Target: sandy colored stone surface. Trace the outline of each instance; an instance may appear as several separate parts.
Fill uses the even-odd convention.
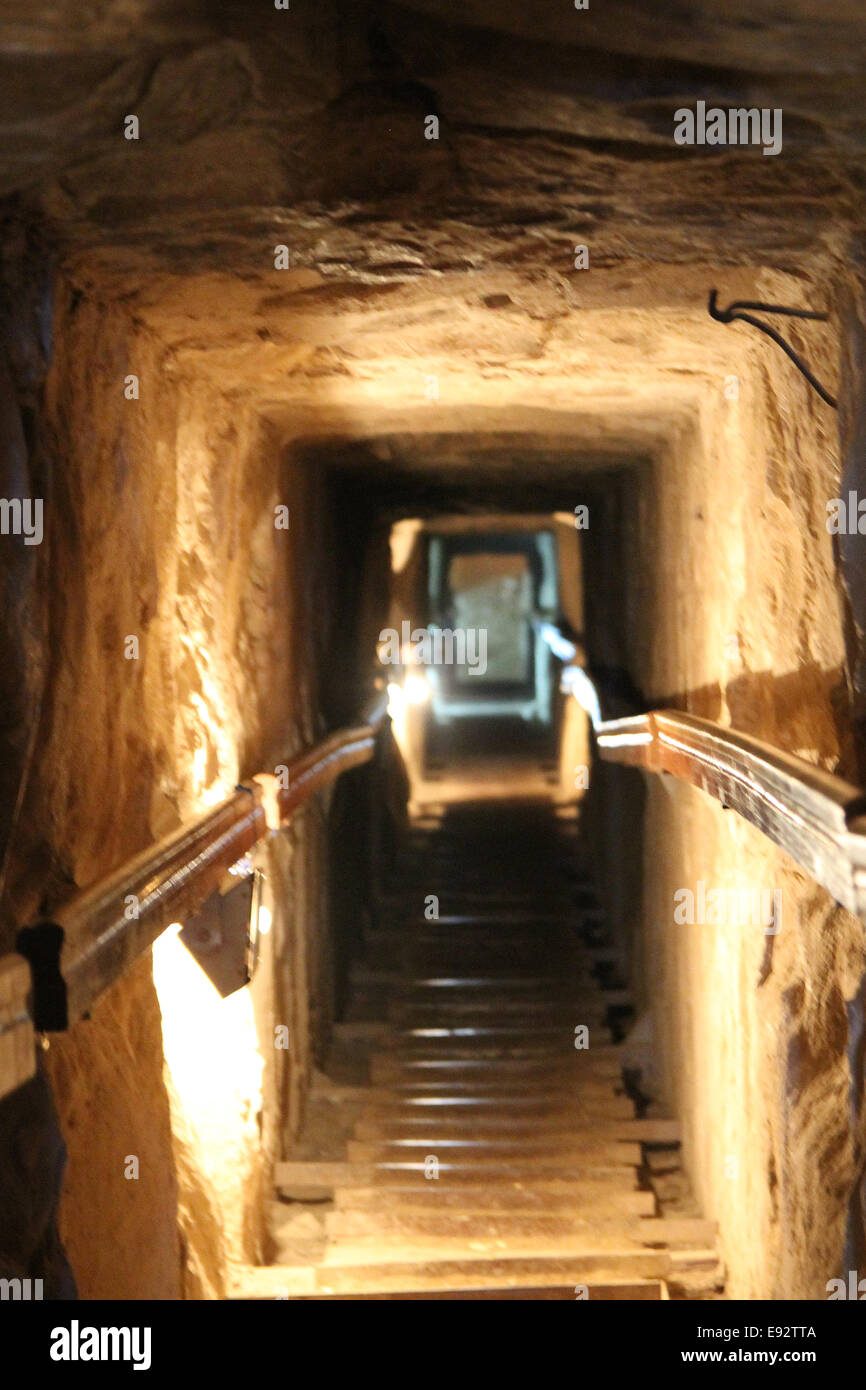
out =
[[[311,557],[325,534],[307,481],[282,462],[268,427],[188,385],[156,390],[160,345],[121,311],[99,310],[57,302],[58,345],[45,400],[55,473],[46,515],[49,629],[40,739],[30,769],[9,881],[20,920],[27,920],[230,792],[240,778],[281,763],[323,727],[313,702],[324,639],[317,610],[328,581],[326,561],[313,579]],[[263,1175],[298,1118],[312,1036],[328,1026],[329,994],[323,991],[315,1020],[305,1001],[307,978],[324,950],[323,840],[313,818],[295,830],[295,849],[274,845],[267,868],[274,926],[255,991],[234,1023],[210,1001],[171,980],[190,965],[179,945],[164,974],[158,1003],[147,959],[47,1054],[70,1162],[61,1221],[83,1297],[221,1297],[231,1261],[260,1259],[264,1240],[261,1206]],[[128,402],[113,364],[130,365],[155,388]],[[307,545],[299,549],[273,523],[275,505],[285,504]],[[290,1057],[273,1049],[275,1019],[290,1028]],[[210,1109],[205,1098],[222,1077],[225,1095]],[[127,1155],[139,1159],[139,1179],[124,1178]],[[123,656],[130,635],[139,641],[138,659]]]
[[[4,350],[10,379],[2,403],[4,477],[28,477],[46,496],[46,546],[6,572],[2,649],[10,698],[0,826],[14,826],[2,936],[263,768],[272,767],[340,716],[354,696],[335,676],[375,630],[375,595],[365,595],[365,630],[352,636],[362,554],[381,572],[387,520],[462,507],[568,511],[583,501],[618,533],[617,583],[586,577],[586,607],[609,613],[609,649],[648,698],[709,715],[853,777],[863,765],[864,613],[856,547],[832,544],[824,508],[863,454],[863,17],[860,3],[762,2],[659,7],[614,0],[590,10],[472,0],[255,10],[243,5],[38,3],[4,7],[0,103]],[[862,932],[761,839],[692,792],[655,785],[648,792],[643,906],[627,891],[613,904],[619,932],[635,947],[634,984],[655,1007],[663,1087],[684,1118],[688,1174],[707,1215],[719,1220],[732,1295],[817,1297],[862,1239],[854,1185],[860,1156]],[[63,1229],[85,1296],[220,1297],[233,1262],[254,1263],[264,1247],[261,1195],[269,1161],[298,1125],[309,1063],[328,1035],[334,963],[325,921],[323,811],[312,811],[269,864],[280,911],[245,1020],[241,1064],[214,1133],[165,1055],[157,1001],[146,960],[48,1055],[70,1159]],[[673,110],[698,100],[785,108],[785,152],[678,150],[671,141]],[[769,953],[762,933],[672,924],[673,892],[698,880],[783,887],[786,920]],[[837,420],[775,346],[749,328],[712,323],[705,302],[713,285],[722,295],[828,309],[831,320],[788,333],[842,406]],[[291,1027],[291,1056],[273,1058],[273,1019]],[[292,508],[288,538],[271,524],[276,503]],[[141,1156],[138,1186],[122,1178],[124,1155]],[[123,118],[138,114],[142,139],[123,140]],[[574,246],[590,246],[590,271],[574,270]],[[427,114],[439,113],[440,141],[424,140]],[[289,246],[290,270],[274,269],[275,245]],[[139,377],[140,399],[124,399],[124,377]],[[139,637],[140,659],[123,660],[127,636]]]

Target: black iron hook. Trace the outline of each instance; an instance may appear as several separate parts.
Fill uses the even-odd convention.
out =
[[[748,310],[754,310],[796,318],[825,321],[829,318],[826,313],[799,309],[756,301],[733,301],[726,310],[718,307],[718,290],[712,289],[709,294],[708,312],[716,322],[729,323],[737,320],[745,322],[757,328],[778,344],[821,398],[832,408],[838,409],[837,400],[823,387],[806,364],[775,328],[754,317]]]

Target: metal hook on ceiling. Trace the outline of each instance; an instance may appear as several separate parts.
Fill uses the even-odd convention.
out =
[[[820,312],[799,309],[756,301],[733,301],[726,310],[718,307],[718,290],[712,289],[709,294],[708,312],[715,321],[729,323],[738,320],[745,322],[757,328],[778,344],[821,398],[832,408],[838,409],[838,402],[821,384],[804,361],[774,327],[754,317],[750,310],[809,320],[828,321],[828,314]]]

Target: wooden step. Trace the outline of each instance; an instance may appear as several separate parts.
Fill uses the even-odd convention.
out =
[[[549,951],[538,944],[497,941],[477,941],[473,943],[421,942],[404,938],[387,944],[365,942],[365,959],[369,968],[376,970],[398,966],[405,977],[488,971],[495,973],[524,970],[535,975],[549,962]],[[590,965],[575,941],[573,949],[557,944],[556,955],[562,960],[564,973]]]
[[[688,1245],[704,1249],[717,1237],[716,1223],[700,1219],[678,1218],[603,1217],[599,1215],[533,1214],[506,1212],[491,1214],[413,1210],[375,1211],[348,1211],[344,1209],[326,1214],[325,1225],[329,1238],[343,1240],[374,1239],[382,1242],[420,1237],[457,1239],[471,1242],[491,1240],[562,1240],[575,1238],[608,1242],[592,1248],[610,1248],[611,1242],[630,1242],[645,1246]]]
[[[564,910],[575,920],[564,918],[562,909],[551,911],[521,905],[510,911],[506,909],[457,913],[441,912],[438,918],[428,919],[423,916],[423,906],[417,913],[406,917],[399,928],[376,928],[368,933],[368,940],[375,942],[410,934],[415,940],[441,940],[443,936],[450,939],[459,935],[498,938],[507,933],[521,935],[534,944],[538,942],[537,933],[542,932],[548,941],[550,932],[572,933],[585,910],[571,905]]]
[[[444,1128],[482,1133],[508,1129],[515,1133],[522,1129],[571,1129],[611,1121],[634,1119],[634,1104],[625,1096],[597,1096],[589,1099],[556,1101],[549,1100],[541,1106],[536,1102],[525,1104],[499,1096],[494,1104],[483,1107],[473,1106],[439,1105],[432,1107],[368,1104],[359,1111],[358,1120],[368,1127],[402,1129],[406,1134],[423,1127],[437,1133]]]
[[[552,1027],[554,1023],[573,1026],[564,1028],[566,1035],[573,1034],[574,1021],[602,1024],[610,1007],[632,1007],[629,991],[619,990],[602,991],[598,986],[591,994],[576,994],[573,998],[505,999],[498,995],[483,1002],[477,999],[437,1001],[390,1001],[387,1010],[387,1018],[399,1031],[437,1026],[456,1027],[477,1026],[491,1028],[500,1024],[504,1026],[534,1028],[542,1023]]]
[[[509,816],[488,807],[479,812],[448,812],[436,842],[423,837],[379,904],[378,927],[365,936],[366,965],[353,969],[347,1021],[338,1025],[335,1066],[356,1058],[352,1074],[371,1077],[369,1085],[333,1087],[317,1078],[309,1145],[323,1122],[346,1152],[342,1161],[277,1164],[274,1236],[289,1264],[242,1272],[231,1297],[318,1299],[558,1299],[654,1299],[713,1296],[721,1277],[713,1222],[669,1214],[647,1177],[678,1153],[679,1125],[660,1114],[638,1119],[623,1082],[624,1049],[611,1039],[632,1006],[618,949],[607,942],[602,910],[589,883],[575,884],[563,857],[574,853],[574,839],[560,845],[529,809]],[[443,915],[432,923],[423,916],[419,884],[430,884],[431,872]],[[575,1050],[575,1030],[580,1023],[590,1028],[590,1049]],[[302,1202],[326,1203],[315,1215]]]
[[[518,886],[497,890],[482,879],[459,886],[446,881],[446,874],[437,867],[435,871],[441,886],[439,891],[440,903],[447,911],[463,916],[482,914],[497,916],[501,913],[513,916],[521,912],[526,918],[538,913],[548,916],[560,915],[563,920],[583,909],[584,901],[564,883],[543,895]],[[423,895],[418,894],[418,879],[408,882],[401,892],[385,897],[379,904],[383,914],[390,922],[412,920],[429,925],[430,919],[423,917]],[[427,879],[426,868],[419,876]]]
[[[539,1160],[551,1168],[569,1168],[584,1161],[607,1167],[622,1165],[637,1167],[641,1162],[640,1144],[600,1139],[576,1134],[567,1145],[540,1139],[517,1140],[447,1139],[414,1138],[377,1143],[373,1142],[349,1141],[347,1147],[348,1161],[360,1163],[385,1164],[425,1160],[433,1155],[441,1164],[446,1162],[463,1166],[481,1163]]]
[[[482,1287],[486,1288],[557,1285],[588,1286],[645,1280],[666,1280],[670,1269],[670,1254],[666,1251],[640,1250],[581,1257],[552,1257],[548,1258],[514,1257],[414,1260],[342,1266],[273,1266],[260,1270],[239,1271],[233,1289],[233,1297],[290,1297],[305,1293],[328,1292],[346,1293],[403,1292]]]
[[[485,1183],[464,1183],[457,1187],[450,1184],[429,1183],[423,1188],[416,1183],[413,1187],[337,1187],[332,1191],[336,1209],[377,1213],[462,1213],[470,1217],[493,1214],[540,1215],[570,1214],[588,1209],[598,1216],[609,1215],[621,1217],[654,1216],[656,1209],[656,1198],[652,1192],[635,1190],[631,1170],[619,1168],[602,1177],[578,1181],[564,1179],[539,1181],[531,1185],[516,1183],[495,1186]]]
[[[597,976],[599,967],[595,962],[578,960],[570,962],[569,974],[560,973],[557,977],[546,980],[522,971],[439,973],[408,975],[401,973],[388,981],[396,998],[439,1002],[454,999],[485,999],[498,996],[505,998],[569,998],[577,981],[582,979],[588,982],[593,990],[601,988]]]
[[[388,1057],[399,1063],[426,1062],[434,1064],[461,1061],[469,1063],[536,1062],[541,1070],[548,1073],[559,1064],[577,1066],[572,1059],[575,1054],[570,1050],[571,1034],[566,1025],[550,1032],[539,1028],[537,1038],[516,1033],[509,1036],[501,1029],[486,1035],[455,1036],[444,1040],[421,1036],[413,1040],[399,1039],[391,1044],[384,1038],[371,1054],[371,1060]],[[586,1024],[590,1038],[607,1039],[610,1034],[605,1024],[591,1021]]]
[[[309,1260],[321,1270],[364,1265],[388,1266],[395,1263],[428,1265],[434,1262],[491,1259],[542,1259],[606,1260],[610,1268],[627,1275],[641,1274],[640,1259],[646,1254],[671,1254],[666,1246],[650,1246],[622,1232],[613,1223],[608,1227],[587,1228],[559,1235],[472,1236],[413,1236],[408,1234],[350,1237],[344,1234],[332,1244],[328,1244],[319,1258]]]
[[[564,1162],[549,1162],[547,1157],[530,1156],[531,1162],[516,1156],[508,1160],[439,1158],[439,1179],[427,1178],[423,1159],[406,1156],[390,1162],[350,1161],[287,1162],[275,1164],[274,1181],[280,1191],[301,1201],[332,1193],[337,1188],[377,1187],[425,1190],[435,1181],[448,1188],[487,1183],[507,1190],[518,1184],[534,1188],[551,1182],[572,1185],[608,1176],[620,1183],[629,1175],[633,1185],[637,1161],[628,1162],[628,1154],[635,1161],[639,1148],[618,1143],[607,1148],[617,1156],[612,1161],[595,1151],[571,1158]]]
[[[510,979],[504,974],[486,977],[468,972],[451,976],[437,974],[402,976],[390,982],[391,995],[394,1002],[424,1003],[443,1007],[449,1002],[485,1004],[498,998],[505,1002],[519,999],[570,1002],[582,995],[593,995],[597,992],[612,993],[612,990],[604,990],[597,977],[596,967],[576,961],[567,974],[545,984],[522,978],[522,972],[515,971]]]
[[[431,1301],[575,1301],[576,1289],[570,1285],[552,1285],[548,1287],[522,1287],[478,1288],[413,1291],[392,1291],[381,1293],[325,1293],[293,1295],[293,1301]],[[580,1288],[580,1296],[595,1301],[660,1301],[669,1298],[665,1281],[645,1281],[626,1283],[594,1284]]]
[[[467,1102],[480,1107],[494,1107],[499,1103],[540,1107],[569,1101],[592,1100],[620,1094],[618,1082],[612,1077],[584,1075],[581,1068],[573,1065],[568,1068],[558,1068],[547,1074],[512,1075],[507,1072],[487,1072],[481,1077],[467,1077],[466,1071],[438,1070],[431,1076],[412,1067],[406,1076],[399,1074],[380,1084],[365,1088],[371,1105],[383,1108],[392,1104],[434,1108],[439,1104],[459,1106]]]
[[[574,1051],[556,1058],[496,1058],[422,1057],[406,1058],[394,1053],[374,1053],[370,1060],[371,1076],[375,1085],[380,1083],[389,1088],[396,1082],[406,1081],[418,1086],[446,1078],[462,1081],[473,1086],[487,1082],[504,1083],[506,1079],[522,1089],[531,1091],[533,1085],[548,1087],[555,1081],[565,1085],[585,1077],[620,1077],[620,1070],[617,1064],[609,1065],[596,1054],[602,1049],[592,1048],[582,1053]]]
[[[484,996],[490,994],[519,997],[536,994],[547,997],[563,988],[563,978],[530,976],[515,972],[511,975],[504,974],[494,975],[438,975],[418,976],[406,979],[396,975],[391,977],[395,992],[399,997],[442,998]]]
[[[387,960],[399,966],[405,979],[420,976],[441,976],[449,973],[470,975],[486,971],[492,974],[525,972],[536,975],[550,960],[550,948],[545,949],[537,942],[524,942],[497,940],[466,942],[424,942],[417,939],[390,946],[388,955],[373,944],[365,948],[366,958],[378,968]],[[572,947],[560,942],[556,947],[557,958],[561,961],[564,979],[582,969],[591,973],[593,963],[583,956],[575,942]]]
[[[594,1120],[584,1117],[583,1122],[569,1123],[567,1118],[547,1123],[531,1122],[522,1124],[492,1120],[482,1124],[441,1121],[421,1123],[357,1120],[353,1127],[352,1140],[365,1143],[410,1144],[425,1146],[432,1151],[445,1142],[457,1144],[500,1144],[564,1149],[587,1146],[594,1141],[629,1140],[640,1142],[640,1130],[631,1127],[641,1123],[630,1117],[621,1119],[599,1117]]]
[[[325,1291],[318,1287],[318,1278],[312,1267],[288,1269],[280,1266],[262,1267],[247,1266],[236,1270],[228,1299],[268,1301],[291,1299],[295,1301],[419,1300],[488,1301],[513,1300],[575,1301],[576,1287],[574,1283],[497,1284],[492,1286],[470,1280],[457,1287],[430,1286],[430,1281],[419,1280],[418,1271],[412,1270],[403,1285],[382,1290],[378,1287],[375,1270],[366,1286],[357,1281],[348,1291]],[[595,1301],[661,1301],[668,1297],[665,1281],[656,1279],[612,1279],[603,1282],[594,1277],[580,1282],[580,1296]]]
[[[576,1074],[572,1077],[564,1076],[559,1081],[540,1078],[528,1091],[506,1081],[475,1082],[432,1080],[423,1085],[413,1081],[382,1086],[335,1088],[334,1092],[313,1090],[312,1098],[363,1102],[366,1110],[378,1112],[397,1107],[418,1114],[438,1110],[480,1114],[497,1111],[530,1113],[560,1106],[602,1103],[610,1099],[622,1100],[623,1093],[617,1080],[611,1077]]]
[[[507,1120],[467,1123],[429,1120],[416,1122],[358,1120],[353,1130],[356,1140],[434,1146],[445,1141],[457,1143],[513,1143],[517,1145],[532,1142],[534,1137],[545,1146],[579,1147],[584,1143],[591,1145],[598,1141],[625,1140],[637,1143],[678,1144],[680,1139],[680,1122],[670,1119],[637,1119],[628,1114],[621,1118],[584,1116],[572,1125],[563,1118],[545,1123],[536,1121],[520,1125]]]
[[[433,1048],[445,1058],[463,1051],[505,1050],[513,1052],[521,1051],[531,1054],[556,1048],[561,1044],[573,1052],[573,1029],[569,1027],[570,1019],[566,1019],[553,1025],[542,1022],[531,1028],[517,1024],[513,1026],[433,1026],[404,1029],[398,1028],[382,1034],[378,1041],[378,1051],[427,1051]],[[593,1016],[588,1010],[582,1018],[577,1019],[578,1024],[601,1026],[603,1010],[597,1010]]]

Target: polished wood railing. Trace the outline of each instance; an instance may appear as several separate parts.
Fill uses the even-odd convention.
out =
[[[191,916],[218,886],[225,873],[276,825],[286,823],[301,804],[348,769],[371,760],[386,716],[386,697],[382,694],[356,725],[340,730],[286,763],[287,775],[278,786],[273,776],[262,774],[196,821],[181,828],[58,907],[50,922],[40,922],[19,932],[18,952],[0,958],[0,1098],[33,1074],[34,1030],[60,1030],[86,1013],[93,1001],[125,972],[171,922]],[[866,921],[866,792],[763,741],[686,713],[665,709],[619,719],[602,718],[603,699],[584,672],[564,684],[590,707],[597,748],[603,759],[678,778],[699,788],[760,829],[846,908]]]
[[[761,740],[688,713],[663,708],[618,719],[605,718],[604,684],[577,663],[578,647],[553,624],[543,624],[543,636],[562,663],[562,690],[573,695],[584,708],[592,725],[599,754],[603,759],[686,780],[753,824],[801,866],[843,906],[866,921],[866,791]]]
[[[225,801],[138,854],[52,911],[51,918],[20,930],[15,952],[0,958],[0,1098],[28,1079],[34,1072],[35,1031],[59,1031],[86,1014],[95,999],[121,977],[172,922],[190,917],[219,886],[227,872],[272,830],[287,822],[298,808],[343,773],[371,759],[387,714],[387,696],[379,693],[356,724],[339,730],[285,763],[282,778],[263,773],[241,786]]]
[[[642,716],[597,722],[595,732],[600,757],[688,781],[749,821],[790,855],[842,905],[866,921],[866,791],[764,742],[694,715],[670,710],[659,710]]]

